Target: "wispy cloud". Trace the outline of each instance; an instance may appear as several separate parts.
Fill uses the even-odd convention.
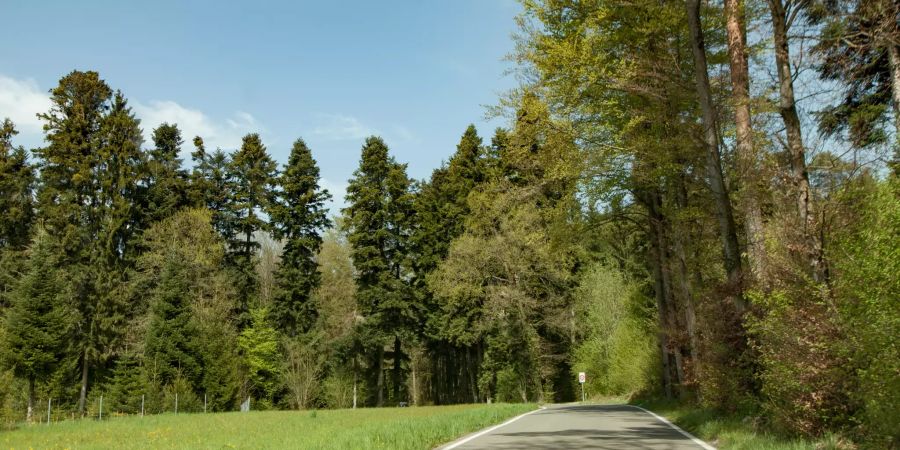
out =
[[[134,103],[135,114],[141,119],[146,138],[149,140],[153,129],[163,123],[172,123],[177,124],[182,133],[183,138],[187,144],[196,136],[202,137],[208,149],[220,148],[227,149],[234,149],[240,146],[242,137],[246,133],[262,131],[262,127],[252,115],[246,112],[238,111],[223,121],[214,120],[200,110],[189,108],[170,100],[164,101],[152,101],[146,104],[139,102]],[[190,143],[183,147],[183,153],[190,153]]]
[[[190,143],[194,136],[202,136],[208,148],[234,149],[240,146],[242,137],[247,133],[266,131],[251,113],[236,111],[230,117],[220,120],[212,118],[200,110],[187,107],[171,100],[154,100],[146,103],[138,101],[131,102],[136,116],[140,119],[147,145],[151,145],[152,130],[164,122],[178,124],[186,144],[183,148],[185,158],[191,150]],[[30,145],[38,145],[42,138],[42,130],[43,122],[37,118],[36,114],[46,112],[50,109],[51,104],[48,92],[40,87],[33,79],[16,79],[0,74],[0,120],[8,116],[15,124],[20,133],[21,142]]]
[[[372,135],[380,134],[378,130],[365,124],[355,117],[341,114],[317,113],[314,117],[315,124],[312,130],[312,134],[326,140],[340,141],[343,140],[360,140]]]
[[[40,88],[34,79],[17,80],[0,74],[0,116],[0,120],[7,117],[13,121],[20,132],[25,135],[39,135],[42,131],[43,123],[37,118],[36,113],[49,111],[50,105],[49,94]]]
[[[337,182],[324,178],[322,178],[320,182],[321,186],[329,191],[332,196],[332,198],[328,206],[331,214],[334,215],[339,215],[342,208],[346,207],[346,203],[345,198],[348,185],[348,182],[344,181]]]

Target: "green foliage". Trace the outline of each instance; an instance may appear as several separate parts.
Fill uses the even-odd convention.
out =
[[[589,375],[584,389],[591,395],[625,395],[653,391],[658,381],[658,369],[659,352],[655,345],[652,322],[648,321],[648,313],[642,310],[642,306],[647,302],[638,291],[636,285],[616,269],[601,263],[596,263],[585,268],[575,295],[575,308],[576,327],[580,344],[573,349],[573,374],[583,371]]]
[[[889,447],[896,445],[900,440],[896,424],[896,412],[900,407],[900,304],[900,280],[897,275],[900,271],[900,184],[896,176],[847,195],[847,200],[855,203],[850,207],[858,213],[858,220],[840,232],[835,247],[835,265],[839,275],[834,289],[838,299],[837,308],[847,333],[846,351],[858,383],[852,395],[853,400],[860,405],[861,434],[865,435],[872,443]]]
[[[143,213],[147,215],[150,222],[158,221],[170,216],[187,204],[187,174],[181,167],[182,160],[178,157],[183,143],[181,133],[176,124],[163,123],[153,131],[153,141],[155,147],[147,152],[148,158],[146,172],[146,205],[143,205]]]
[[[316,321],[317,311],[310,296],[321,281],[315,258],[322,241],[320,231],[330,225],[324,203],[331,198],[327,191],[319,187],[319,172],[311,153],[302,139],[298,139],[294,144],[288,163],[278,180],[279,188],[278,199],[268,207],[275,238],[284,240],[284,247],[275,276],[276,288],[271,311],[275,323],[280,331],[293,335],[308,331]]]
[[[26,271],[16,284],[10,296],[11,304],[3,316],[3,345],[2,356],[7,366],[12,368],[16,376],[28,380],[32,385],[36,382],[45,382],[56,368],[66,349],[73,329],[71,304],[69,294],[65,287],[63,273],[56,267],[57,259],[51,239],[41,228],[37,234],[29,252]]]
[[[5,119],[0,126],[0,211],[4,211],[0,223],[0,249],[22,249],[28,244],[32,225],[34,220],[33,201],[33,193],[35,182],[35,168],[28,160],[28,155],[24,148],[12,146],[12,138],[18,133],[10,119]]]
[[[266,308],[251,309],[251,325],[240,333],[238,340],[238,345],[242,353],[248,373],[249,391],[254,401],[264,409],[270,408],[275,393],[279,386],[279,379],[282,369],[280,362],[281,358],[277,332],[268,320],[269,314]]]

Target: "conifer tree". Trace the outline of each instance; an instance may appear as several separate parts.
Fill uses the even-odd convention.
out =
[[[235,228],[234,213],[229,209],[234,183],[229,167],[231,163],[228,155],[219,149],[210,154],[206,151],[204,143],[201,137],[197,136],[194,140],[195,151],[191,155],[194,167],[189,178],[188,201],[193,207],[206,208],[212,212],[212,220],[213,226],[228,243],[233,242],[235,238]]]
[[[41,181],[37,196],[39,216],[51,234],[59,238],[61,261],[73,290],[78,320],[72,346],[80,354],[81,384],[79,411],[83,413],[91,370],[109,354],[122,330],[120,321],[125,317],[125,299],[121,288],[122,278],[134,258],[132,240],[140,227],[140,215],[135,205],[139,203],[139,183],[144,156],[141,150],[142,139],[139,124],[121,92],[115,94],[96,72],[74,71],[61,79],[59,85],[51,91],[51,110],[38,116],[44,120],[46,147],[35,150],[40,159]]]
[[[182,143],[181,133],[176,124],[163,123],[153,131],[154,148],[148,151],[147,172],[146,181],[147,197],[143,212],[151,222],[158,221],[173,214],[176,210],[184,206],[187,202],[187,194],[186,190],[187,174],[181,167],[182,162],[179,156]]]
[[[367,317],[367,326],[377,342],[381,341],[375,360],[377,406],[384,403],[383,391],[382,368],[384,357],[383,345],[393,338],[393,385],[395,398],[400,396],[402,351],[400,342],[418,323],[421,309],[415,300],[407,283],[409,273],[408,258],[412,211],[411,182],[406,174],[406,165],[395,162],[389,155],[387,147],[381,138],[369,137],[363,146],[360,164],[349,184],[347,191],[348,206],[344,211],[346,219],[344,224],[352,247],[354,264],[357,270],[358,302],[361,313]]]
[[[145,362],[154,368],[162,383],[167,384],[174,382],[176,378],[181,377],[193,382],[199,378],[201,370],[195,348],[196,336],[191,321],[191,287],[190,272],[183,261],[174,253],[166,255],[159,281],[152,294],[151,320],[145,345]]]
[[[320,232],[330,225],[324,203],[330,198],[330,194],[319,186],[319,169],[303,139],[298,139],[294,144],[287,166],[278,179],[280,189],[277,201],[270,206],[269,210],[275,238],[284,240],[284,247],[279,265],[275,274],[277,289],[271,311],[276,327],[289,335],[307,331],[315,321],[317,312],[310,295],[319,284],[320,276],[315,258],[322,243]]]
[[[39,229],[30,251],[26,271],[17,282],[11,296],[11,305],[4,317],[5,338],[3,355],[8,365],[14,369],[15,375],[28,381],[28,400],[27,421],[32,421],[34,407],[36,382],[48,378],[58,365],[65,352],[71,330],[71,313],[62,273],[56,266],[55,251],[49,237],[45,231]]]
[[[229,173],[233,181],[230,198],[227,207],[233,217],[235,235],[229,245],[231,250],[230,261],[240,277],[238,283],[243,303],[241,308],[245,314],[249,303],[257,296],[257,285],[254,260],[259,243],[254,240],[254,233],[261,231],[268,231],[268,225],[259,212],[270,207],[274,200],[274,184],[277,173],[277,165],[268,154],[258,134],[253,133],[245,136],[241,148],[233,156],[229,164]]]
[[[0,127],[0,210],[2,214],[0,218],[0,249],[21,249],[28,245],[30,230],[34,217],[32,194],[35,182],[35,173],[33,165],[28,161],[28,155],[23,147],[13,147],[12,138],[18,133],[10,119],[5,119]]]

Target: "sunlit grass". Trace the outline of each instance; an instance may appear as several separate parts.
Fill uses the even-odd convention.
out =
[[[757,427],[750,418],[743,418],[739,416],[726,416],[712,410],[668,402],[654,401],[652,402],[638,402],[634,403],[665,417],[677,425],[721,450],[832,450],[851,448],[846,440],[834,435],[830,435],[817,440],[809,440],[784,436]]]
[[[136,449],[159,448],[194,449],[254,448],[327,448],[354,449],[374,448],[395,449],[429,449],[463,435],[533,409],[535,404],[494,404],[345,410],[296,411],[264,411],[244,413],[192,414],[168,414],[142,417],[126,417],[100,421],[88,420],[26,426],[13,431],[0,433],[0,447],[15,449],[41,448],[104,449]]]

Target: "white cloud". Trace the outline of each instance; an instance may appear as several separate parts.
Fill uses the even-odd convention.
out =
[[[364,124],[358,119],[352,116],[337,114],[330,114],[320,113],[315,115],[316,124],[312,131],[313,135],[318,136],[326,140],[340,141],[341,140],[360,140],[372,135],[376,135],[380,134],[378,130]]]
[[[345,197],[348,185],[347,181],[339,182],[334,182],[323,177],[320,181],[320,185],[327,190],[332,195],[332,199],[328,205],[331,215],[339,215],[342,208],[346,207]]]
[[[49,111],[50,105],[49,94],[39,88],[38,84],[33,79],[17,80],[0,74],[0,120],[7,117],[14,122],[18,130],[24,135],[39,135],[42,131],[43,122],[36,117],[37,113]]]
[[[233,149],[240,147],[242,137],[247,133],[261,131],[261,127],[252,115],[242,111],[235,112],[232,117],[227,119],[220,123],[198,110],[185,107],[173,101],[152,101],[147,104],[139,102],[134,102],[134,110],[137,117],[141,119],[145,135],[149,146],[151,141],[152,130],[162,123],[172,123],[177,124],[182,133],[185,144],[182,149],[185,157],[192,149],[192,141],[195,136],[202,137],[208,150],[212,150],[216,148]]]

